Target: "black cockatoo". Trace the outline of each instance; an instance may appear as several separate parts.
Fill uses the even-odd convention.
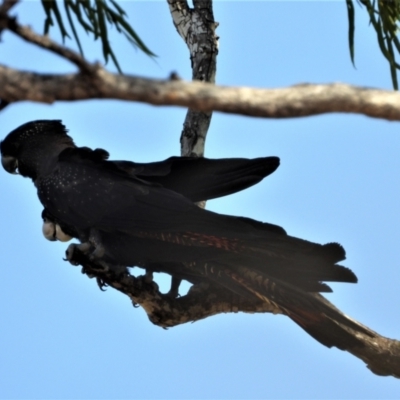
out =
[[[132,266],[167,265],[182,265],[182,277],[191,270],[195,275],[204,276],[240,295],[257,298],[272,303],[323,344],[343,348],[360,345],[355,336],[349,333],[348,329],[369,334],[364,328],[329,305],[316,292],[331,291],[324,282],[357,282],[353,271],[337,264],[345,258],[344,248],[335,242],[322,245],[289,236],[278,226],[246,218],[218,214],[197,207],[193,202],[228,194],[238,190],[240,185],[220,189],[221,179],[216,178],[197,186],[196,182],[181,178],[171,179],[172,173],[161,179],[156,172],[142,173],[135,170],[136,163],[107,161],[108,153],[100,149],[92,150],[86,147],[77,147],[60,121],[41,120],[26,123],[10,133],[1,144],[2,164],[6,171],[31,178],[37,188],[39,199],[51,217],[66,233],[70,232],[82,242],[78,245],[70,245],[66,255],[72,259],[76,246],[94,262],[122,266]],[[175,159],[177,171],[185,176],[184,165],[191,163]],[[265,174],[242,185],[243,189],[262,179]],[[225,160],[228,171],[236,161]],[[274,166],[269,172],[278,167],[276,158]]]

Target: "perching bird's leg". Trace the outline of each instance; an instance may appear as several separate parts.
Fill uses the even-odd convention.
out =
[[[101,236],[100,232],[99,231],[95,229],[91,229],[88,241],[91,245],[92,251],[88,256],[90,261],[94,263],[102,265],[106,267],[102,259],[105,253],[105,249],[102,243]]]
[[[179,296],[179,287],[182,281],[182,279],[177,278],[173,276],[171,278],[171,286],[169,291],[166,295],[170,297],[175,299],[176,298]]]
[[[153,282],[153,271],[148,269],[146,269],[144,277],[145,282],[150,284],[151,283]]]
[[[89,254],[89,257],[90,261],[95,262],[100,262],[105,252],[103,245],[97,244],[91,254]]]
[[[73,243],[69,245],[66,251],[66,256],[65,261],[69,261],[72,265],[76,266],[80,264],[74,259],[74,254],[77,250],[86,255],[92,248],[92,246],[90,242],[86,242],[79,244]]]
[[[103,265],[102,259],[105,253],[104,247],[102,244],[100,235],[97,230],[92,229],[90,233],[89,238],[84,242],[80,244],[72,244],[67,248],[66,253],[66,259],[73,265],[78,265],[74,259],[74,252],[78,250],[86,256],[87,256],[90,261],[97,264]]]

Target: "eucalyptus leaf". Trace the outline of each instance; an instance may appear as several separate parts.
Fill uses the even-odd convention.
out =
[[[355,12],[354,7],[353,0],[346,0],[348,15],[348,26],[349,24],[348,36],[349,46],[350,56],[353,66],[355,66],[355,60],[354,45],[355,23]]]
[[[397,60],[400,52],[400,42],[398,38],[400,18],[400,0],[359,0],[359,4],[365,8],[369,15],[371,24],[376,32],[378,44],[382,54],[388,60],[393,88],[398,91],[397,71],[400,70],[400,65]],[[351,28],[350,23],[351,19],[349,13],[349,33]],[[350,0],[346,0],[348,5]],[[351,46],[350,40],[349,45]]]
[[[86,33],[93,36],[94,40],[100,39],[102,48],[103,56],[106,64],[110,58],[120,73],[121,71],[119,63],[110,43],[108,34],[109,28],[113,27],[129,41],[132,45],[151,57],[157,57],[145,44],[129,23],[127,19],[127,15],[123,7],[114,0],[58,0],[64,4],[65,16],[63,17],[59,9],[57,0],[41,0],[42,5],[46,16],[44,24],[44,33],[48,34],[52,26],[57,25],[60,31],[63,41],[70,36],[64,24],[64,18],[67,20],[73,39],[76,43],[81,54],[83,55],[83,48],[78,33],[77,25],[83,28]]]

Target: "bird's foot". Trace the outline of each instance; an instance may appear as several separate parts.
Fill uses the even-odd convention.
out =
[[[144,281],[149,284],[153,282],[153,271],[146,269],[146,271],[144,277]]]
[[[98,244],[98,245],[95,246],[94,250],[90,253],[89,257],[90,261],[94,262],[95,263],[99,263],[105,252],[104,248],[103,246]]]
[[[181,283],[182,280],[173,276],[171,278],[171,286],[169,292],[165,294],[167,296],[174,299],[180,296],[179,291],[179,287]]]
[[[82,253],[85,255],[87,255],[92,247],[92,245],[88,242],[87,242],[79,244],[73,243],[69,245],[66,251],[66,256],[65,261],[69,261],[72,265],[76,266],[80,264],[79,263],[76,259],[77,251]]]
[[[65,261],[69,261],[72,265],[76,266],[82,263],[80,261],[82,258],[82,256],[87,258],[89,262],[102,267],[102,269],[107,269],[106,264],[101,260],[105,252],[105,251],[102,245],[93,246],[93,244],[89,242],[85,242],[80,244],[73,243],[69,245],[66,251],[66,256]]]

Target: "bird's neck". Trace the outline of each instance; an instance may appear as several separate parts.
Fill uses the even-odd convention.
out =
[[[45,143],[40,146],[40,148],[33,149],[32,153],[28,148],[29,157],[25,157],[28,161],[24,164],[28,176],[31,177],[34,182],[48,175],[53,172],[58,160],[59,154],[67,148],[72,147],[70,143]]]

